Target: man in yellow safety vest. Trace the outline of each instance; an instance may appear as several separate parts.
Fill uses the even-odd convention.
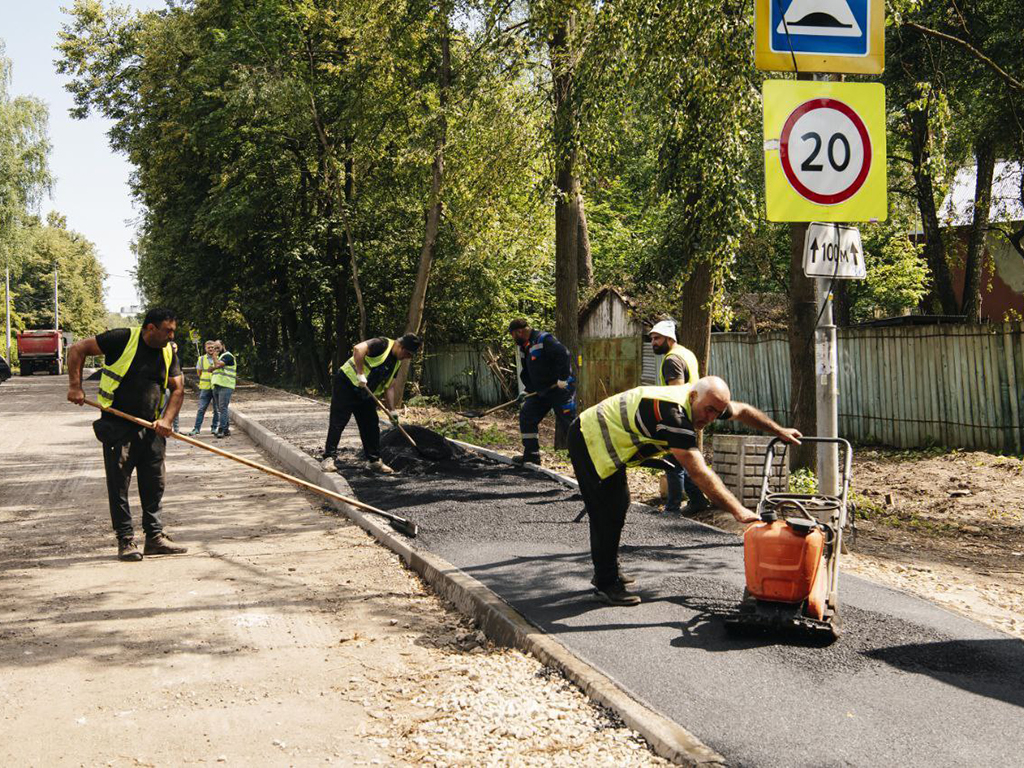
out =
[[[355,416],[369,470],[388,475],[394,471],[384,463],[380,455],[380,430],[376,404],[370,393],[384,399],[389,408],[389,417],[393,424],[398,424],[398,412],[394,409],[397,398],[395,378],[402,360],[411,359],[422,345],[419,337],[409,332],[396,340],[384,337],[374,338],[360,342],[353,347],[352,355],[334,376],[329,425],[321,468],[326,472],[338,468],[335,461],[341,435],[351,417]]]
[[[234,355],[227,351],[223,342],[218,339],[215,343],[215,352],[213,361],[211,378],[217,414],[219,421],[214,430],[214,435],[219,438],[230,436],[229,419],[229,404],[236,385],[237,371],[237,363]]]
[[[212,378],[213,368],[216,352],[216,344],[212,339],[204,344],[205,353],[197,359],[196,370],[199,380],[198,385],[199,391],[198,404],[195,425],[189,436],[199,436],[207,409],[212,403],[213,409],[212,433],[218,432],[219,422],[219,413],[213,390]]]
[[[664,356],[658,369],[656,386],[675,386],[695,383],[700,378],[697,358],[693,352],[676,341],[676,323],[672,320],[662,320],[654,325],[650,333],[651,348],[655,354]],[[670,513],[682,511],[683,515],[690,515],[709,508],[710,504],[699,488],[672,458],[668,456],[667,461],[674,466],[665,470],[667,493],[664,511]],[[686,509],[681,509],[684,487],[688,501]]]
[[[165,459],[166,437],[171,433],[184,396],[184,383],[178,361],[171,348],[177,322],[174,312],[168,309],[152,309],[146,314],[141,328],[115,329],[77,342],[68,351],[69,401],[82,406],[85,399],[82,383],[82,371],[86,356],[105,355],[98,393],[99,403],[153,423],[155,429],[147,429],[105,411],[94,424],[94,432],[103,444],[104,464],[111,520],[118,542],[118,558],[124,561],[140,561],[146,555],[185,553],[187,548],[174,543],[164,531],[160,517],[165,481]],[[135,543],[128,493],[133,470],[137,476],[145,541],[144,554]],[[165,391],[169,391],[169,400],[164,410]]]
[[[634,580],[618,571],[618,552],[621,533],[631,499],[626,476],[627,468],[655,462],[670,453],[715,505],[729,512],[741,523],[757,522],[758,517],[741,504],[706,463],[697,446],[697,433],[716,419],[734,419],[754,428],[773,433],[789,443],[798,444],[801,433],[794,429],[783,428],[758,409],[744,403],[733,401],[727,384],[721,378],[709,376],[689,385],[635,388],[608,398],[583,412],[569,429],[568,449],[589,519],[591,552],[594,569],[593,582],[598,599],[613,605],[637,605],[641,599],[625,587]]]

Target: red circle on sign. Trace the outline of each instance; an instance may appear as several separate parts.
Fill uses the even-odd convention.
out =
[[[783,170],[789,182],[800,195],[813,202],[824,205],[833,205],[844,202],[852,197],[863,185],[871,166],[872,154],[870,139],[866,126],[858,114],[844,102],[825,97],[810,100],[797,107],[788,117],[783,127],[780,137],[780,159]],[[822,194],[809,189],[798,177],[792,167],[789,149],[790,135],[797,121],[808,112],[821,108],[834,109],[847,117],[857,130],[862,142],[864,159],[860,172],[847,188],[839,192],[831,194]]]

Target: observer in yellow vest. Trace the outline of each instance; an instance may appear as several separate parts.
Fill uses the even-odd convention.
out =
[[[197,359],[196,370],[199,381],[198,404],[195,425],[189,435],[194,436],[200,435],[207,408],[212,404],[213,408],[213,416],[211,433],[215,434],[219,431],[220,419],[217,403],[215,398],[212,379],[214,363],[217,355],[217,342],[209,339],[204,346],[204,353]]]
[[[352,348],[352,355],[334,375],[329,424],[321,467],[325,471],[332,471],[337,468],[336,460],[338,447],[342,433],[351,417],[355,417],[368,468],[374,472],[389,474],[394,471],[382,461],[380,454],[380,429],[374,397],[382,398],[389,409],[389,417],[393,424],[398,424],[396,377],[401,362],[412,358],[420,350],[421,340],[415,334],[407,333],[397,339],[378,337],[359,342]]]
[[[69,401],[82,406],[86,397],[81,384],[85,357],[104,355],[104,361],[96,397],[100,404],[154,423],[154,430],[141,427],[106,411],[94,424],[94,430],[102,445],[110,518],[118,542],[118,558],[123,561],[140,561],[145,556],[183,553],[188,549],[174,543],[164,530],[160,517],[165,481],[165,442],[183,402],[184,385],[179,363],[170,346],[176,329],[176,316],[172,310],[160,308],[148,311],[140,327],[115,329],[77,342],[68,350]],[[145,544],[143,552],[136,545],[128,495],[133,470],[137,476]],[[166,389],[169,399],[161,415]]]
[[[229,404],[236,385],[237,367],[235,356],[227,350],[223,342],[219,340],[214,342],[215,350],[211,376],[211,382],[213,389],[213,395],[216,405],[216,414],[215,418],[220,420],[215,423],[214,434],[217,438],[225,438],[230,436],[229,419]]]
[[[672,455],[716,506],[731,513],[741,523],[757,522],[757,516],[740,504],[705,461],[697,445],[697,433],[716,419],[735,419],[751,427],[773,433],[789,443],[798,444],[801,434],[795,429],[783,428],[755,407],[732,400],[727,383],[711,375],[689,385],[635,388],[611,397],[584,411],[571,426],[568,435],[569,453],[589,519],[591,552],[594,570],[595,597],[608,604],[626,606],[640,604],[640,595],[626,588],[635,580],[620,571],[618,560],[620,538],[630,500],[626,469],[641,465],[665,468],[664,456]]]

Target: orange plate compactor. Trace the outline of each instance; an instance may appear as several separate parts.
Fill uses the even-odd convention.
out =
[[[751,525],[744,534],[744,554],[746,586],[738,612],[726,619],[726,626],[733,631],[797,629],[825,642],[833,642],[840,634],[838,591],[838,560],[842,545],[842,536],[848,522],[848,492],[851,473],[852,449],[846,440],[835,438],[803,437],[802,442],[836,445],[840,452],[839,495],[780,493],[769,493],[770,474],[777,448],[781,446],[784,461],[786,444],[776,437],[769,443],[766,452],[761,494],[757,510],[762,522]]]

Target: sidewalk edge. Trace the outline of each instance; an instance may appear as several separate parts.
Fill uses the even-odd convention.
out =
[[[636,700],[601,672],[576,656],[563,645],[532,625],[518,612],[480,582],[434,554],[414,548],[407,541],[376,522],[372,516],[346,504],[324,499],[398,556],[440,595],[455,604],[460,611],[474,618],[492,641],[531,654],[542,663],[555,668],[582,689],[590,699],[614,711],[628,726],[641,734],[656,753],[677,764],[691,766],[723,766],[726,759],[708,747],[683,727]],[[291,472],[308,481],[344,495],[355,496],[342,475],[323,473],[314,460],[246,414],[232,406],[231,419],[258,445],[278,460]],[[541,469],[561,482],[576,483],[551,471]],[[491,456],[487,449],[459,442],[463,446]],[[493,453],[494,458],[510,463],[507,458]]]

